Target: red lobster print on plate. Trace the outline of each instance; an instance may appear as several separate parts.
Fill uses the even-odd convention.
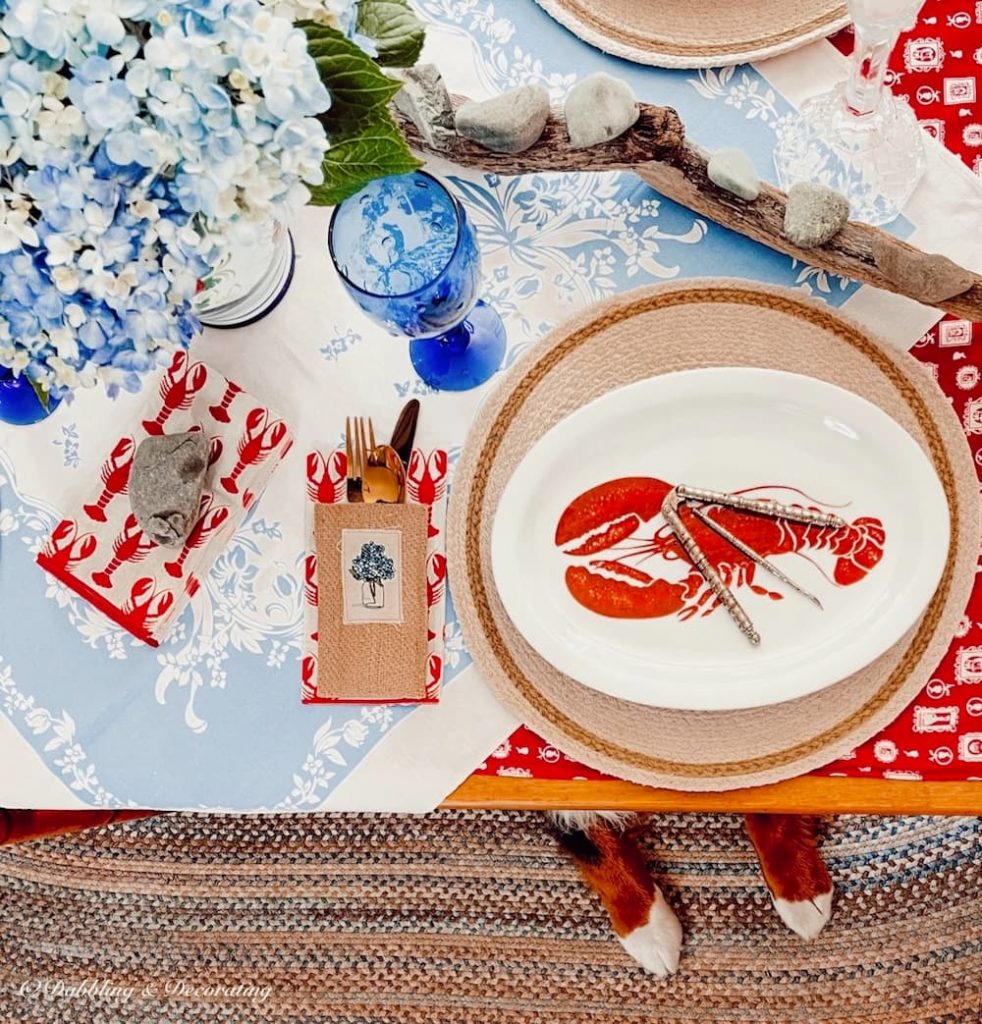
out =
[[[854,675],[898,642],[923,613],[942,575],[949,544],[949,509],[939,477],[920,444],[880,407],[835,384],[798,374],[747,367],[709,367],[651,376],[599,396],[558,420],[518,459],[497,500],[489,542],[496,595],[513,625],[536,654],[571,680],[620,700],[688,711],[735,710],[798,699]],[[798,523],[796,513],[810,513],[815,523]],[[793,582],[773,576],[761,559]]]
[[[623,477],[599,484],[576,497],[564,510],[556,527],[555,544],[578,562],[566,567],[565,582],[571,596],[588,610],[610,618],[639,619],[676,615],[681,621],[713,612],[719,605],[701,573],[692,564],[667,524],[656,525],[662,503],[674,485],[654,477]],[[833,584],[844,587],[862,580],[881,560],[886,536],[881,520],[863,515],[842,528],[830,530],[719,507],[710,508],[708,515],[765,559],[793,552],[818,563],[819,552],[832,561],[826,573]],[[680,516],[709,560],[730,588],[748,588],[752,593],[779,601],[784,595],[758,582],[755,564],[683,507]],[[659,576],[668,563],[678,563],[681,571]],[[774,486],[739,492],[766,491],[770,497]],[[800,503],[813,508],[802,496]]]

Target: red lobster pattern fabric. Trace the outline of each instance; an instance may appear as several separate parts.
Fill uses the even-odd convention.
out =
[[[148,409],[135,430],[118,439],[103,463],[97,492],[73,515],[65,517],[56,527],[37,557],[38,564],[144,643],[157,646],[197,588],[213,562],[261,494],[274,470],[293,443],[286,423],[217,372],[180,351],[161,380],[157,397],[148,392]],[[164,548],[155,544],[139,527],[126,498],[133,459],[140,440],[147,435],[180,432],[193,429],[206,430],[210,439],[208,481],[196,523],[181,548]]]

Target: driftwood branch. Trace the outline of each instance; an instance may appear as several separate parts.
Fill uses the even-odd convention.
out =
[[[873,255],[873,244],[919,255],[920,250],[869,224],[850,221],[833,239],[821,246],[803,250],[782,235],[786,193],[765,183],[757,200],[746,202],[714,185],[707,176],[707,157],[685,140],[683,124],[674,109],[642,104],[639,120],[628,132],[604,145],[586,149],[571,149],[563,118],[554,111],[539,142],[521,154],[494,153],[460,136],[450,135],[438,145],[428,145],[412,123],[397,111],[393,111],[414,150],[505,176],[544,171],[594,171],[631,170],[660,193],[706,217],[781,252],[828,271],[899,294],[908,294],[881,272]],[[982,321],[982,276],[974,274],[974,285],[961,294],[937,303],[937,308],[959,317]],[[453,97],[457,106],[465,99]]]

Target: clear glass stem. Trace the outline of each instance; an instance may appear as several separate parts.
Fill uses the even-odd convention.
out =
[[[879,226],[895,219],[922,177],[926,163],[920,127],[910,106],[884,85],[890,52],[896,45],[901,29],[910,23],[923,0],[848,0],[848,8],[854,23],[855,41],[850,75],[845,84],[811,98],[778,129],[774,158],[779,181],[786,190],[798,181],[816,181],[832,187],[849,201],[852,219]]]
[[[854,116],[860,117],[876,113],[880,106],[883,93],[883,84],[889,58],[899,35],[899,30],[886,35],[879,33],[874,37],[856,25],[855,32],[855,42],[850,73],[845,89],[845,101],[848,112]]]

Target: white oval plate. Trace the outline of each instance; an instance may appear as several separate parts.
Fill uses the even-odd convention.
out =
[[[534,445],[504,488],[492,528],[492,564],[497,590],[514,625],[544,658],[575,680],[614,697],[660,707],[700,710],[739,709],[792,700],[830,685],[863,668],[902,637],[922,613],[940,580],[949,544],[948,510],[940,480],[919,445],[885,412],[849,391],[809,377],[766,369],[712,368],[661,375],[608,393],[559,422]],[[615,549],[574,556],[556,544],[557,523],[569,503],[595,486],[622,477],[640,477],[729,492],[752,488],[751,495],[835,510],[851,523],[862,517],[880,520],[886,538],[880,546],[871,527],[850,534],[862,548],[858,559],[882,546],[882,557],[867,571],[853,569],[857,561],[847,552],[839,570],[857,578],[845,585],[832,578],[839,557],[817,544],[791,540],[786,529],[767,552],[755,548],[822,601],[823,611],[758,567],[751,582],[781,598],[753,592],[749,581],[730,585],[762,636],[760,647],[752,648],[721,606],[704,615],[706,586],[690,600],[678,585],[693,571],[687,563],[658,552],[647,557],[637,547],[668,529],[657,510]],[[659,580],[658,618],[613,618],[578,603],[565,583],[567,567],[620,558],[643,588],[607,587],[632,603],[656,597],[645,579]],[[648,484],[621,506],[605,508],[594,501],[575,529],[591,530],[639,507],[636,498],[659,491]],[[587,577],[596,589],[606,588],[594,572]],[[813,530],[812,536],[828,542],[828,532]],[[610,593],[596,600],[609,611]]]

